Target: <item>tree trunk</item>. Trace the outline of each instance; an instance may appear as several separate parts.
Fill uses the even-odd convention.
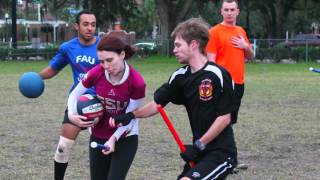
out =
[[[284,16],[283,3],[282,1],[284,0],[277,0],[275,4],[276,18],[276,38],[283,38],[283,30]]]
[[[157,0],[155,1],[157,8],[158,6],[158,12],[160,20],[160,38],[159,42],[160,48],[160,53],[163,54],[167,54],[168,56],[169,50],[168,52],[169,45],[168,41],[169,37],[169,21],[170,23],[169,14],[169,2],[166,0]],[[175,17],[171,17],[171,22],[174,18]]]
[[[166,54],[168,55],[172,53],[171,51],[173,46],[171,45],[173,44],[171,38],[170,40],[170,35],[173,30],[177,24],[177,23],[183,21],[186,16],[190,10],[193,3],[193,0],[187,0],[183,1],[183,5],[182,6],[178,6],[177,3],[179,1],[163,0],[155,0],[156,6],[157,7],[160,20],[160,37],[161,53]],[[177,7],[181,7],[181,9],[177,9],[179,8]]]
[[[250,28],[250,9],[251,11],[250,5],[250,1],[246,1],[245,3],[246,15],[246,28],[247,34],[250,38],[251,35]]]
[[[25,19],[30,19],[29,16],[29,6],[30,0],[26,0],[25,3],[26,3],[25,14]]]

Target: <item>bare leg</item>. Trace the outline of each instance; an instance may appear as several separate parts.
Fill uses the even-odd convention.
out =
[[[71,149],[78,135],[81,130],[80,128],[72,124],[68,123],[64,123],[62,126],[62,133],[60,137],[59,141],[55,155],[54,168],[54,172],[55,180],[63,180],[64,178],[65,172],[68,165],[69,155],[71,151]]]

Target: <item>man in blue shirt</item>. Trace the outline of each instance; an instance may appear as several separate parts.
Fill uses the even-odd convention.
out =
[[[73,91],[72,90],[85,75],[88,71],[96,65],[99,64],[96,47],[99,41],[99,37],[95,36],[96,28],[96,18],[94,14],[88,11],[81,11],[76,17],[75,27],[78,32],[78,36],[62,44],[59,49],[55,57],[53,57],[48,66],[43,69],[39,74],[43,79],[49,79],[55,76],[65,67],[69,64],[72,70],[74,82],[69,92]],[[81,128],[74,124],[69,121],[66,109],[64,117],[61,134],[55,155],[54,160],[54,172],[55,180],[59,180],[64,178],[65,171],[67,167],[70,153],[75,140],[81,130],[86,128]],[[85,93],[95,94],[94,89],[90,89]],[[93,125],[91,121],[87,123],[86,127],[90,127]]]

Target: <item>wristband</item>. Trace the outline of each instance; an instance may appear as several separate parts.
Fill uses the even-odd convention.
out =
[[[201,151],[203,151],[206,147],[206,145],[199,140],[201,139],[199,139],[194,142],[194,146]]]

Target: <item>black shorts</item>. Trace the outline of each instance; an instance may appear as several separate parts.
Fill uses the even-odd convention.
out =
[[[66,108],[63,121],[62,120],[62,124],[69,123],[67,124],[71,124],[78,127],[78,126],[70,121],[68,117],[68,108]],[[84,130],[88,128],[86,127],[81,127],[80,126],[81,130]]]
[[[235,96],[236,101],[235,102],[237,108],[236,109],[236,110],[231,113],[231,115],[232,123],[236,123],[238,118],[238,115],[241,103],[242,98],[244,94],[244,88],[245,88],[244,84],[235,84],[234,88]]]
[[[236,165],[236,158],[219,151],[212,151],[207,153],[201,157],[196,161],[196,163],[195,167],[191,168],[190,168],[189,164],[185,164],[183,171],[178,177],[178,179],[182,178],[183,177],[188,177],[193,180],[208,179],[226,179],[227,175],[231,173],[233,169]]]

